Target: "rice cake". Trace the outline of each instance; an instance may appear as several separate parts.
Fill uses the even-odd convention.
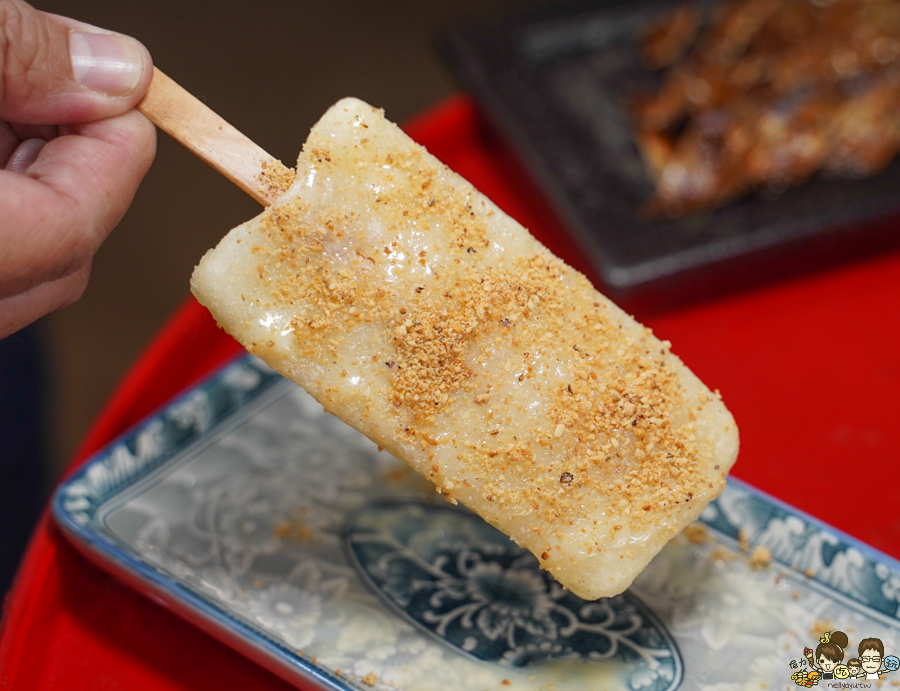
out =
[[[521,226],[383,117],[383,112],[352,98],[335,104],[314,127],[299,159],[295,181],[274,206],[232,231],[202,259],[192,278],[192,290],[221,326],[272,367],[301,385],[326,408],[430,479],[449,502],[462,502],[537,556],[558,581],[585,600],[621,593],[657,552],[720,492],[739,449],[736,424],[724,405],[659,339],[595,290],[586,278],[552,255]]]

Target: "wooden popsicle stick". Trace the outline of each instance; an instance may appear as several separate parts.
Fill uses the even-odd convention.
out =
[[[270,206],[283,191],[265,181],[274,173],[283,168],[282,164],[161,71],[154,67],[154,77],[148,92],[136,108],[158,127],[263,205]]]

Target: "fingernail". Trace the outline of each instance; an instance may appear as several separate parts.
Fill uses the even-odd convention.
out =
[[[92,90],[116,96],[127,95],[137,86],[143,71],[143,54],[136,40],[120,35],[78,32],[70,32],[70,52],[74,76],[83,85]]]
[[[28,169],[37,159],[40,152],[47,143],[44,139],[33,138],[24,141],[16,148],[6,165],[6,170],[24,174]]]

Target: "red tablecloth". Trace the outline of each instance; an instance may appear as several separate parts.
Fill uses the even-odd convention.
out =
[[[894,254],[644,319],[660,337],[673,341],[675,350],[710,387],[719,388],[738,421],[743,444],[735,475],[896,557],[900,557],[900,513],[895,509],[900,481],[900,254]],[[45,516],[35,534],[7,603],[0,638],[0,688],[39,689],[215,690],[243,688],[288,690],[288,685],[111,578],[76,554]],[[86,440],[73,466],[190,384],[239,352],[239,346],[217,329],[206,312],[190,299],[175,315],[131,371]],[[411,134],[532,230],[550,248],[587,273],[585,264],[493,137],[484,129],[469,100],[451,99],[406,128]]]

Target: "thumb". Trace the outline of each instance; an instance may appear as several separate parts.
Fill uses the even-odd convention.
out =
[[[152,62],[146,49],[134,39],[61,17],[40,12],[21,0],[0,0],[0,120],[18,123],[54,125],[95,121],[128,112],[142,98],[152,78]]]

